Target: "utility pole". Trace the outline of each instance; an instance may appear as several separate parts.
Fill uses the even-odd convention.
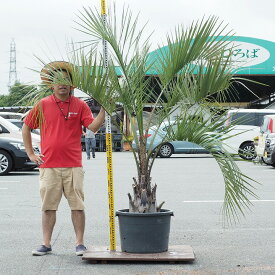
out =
[[[15,84],[17,80],[16,62],[16,45],[14,40],[13,38],[10,44],[10,64],[9,77],[9,81],[8,86],[10,90],[11,86]]]

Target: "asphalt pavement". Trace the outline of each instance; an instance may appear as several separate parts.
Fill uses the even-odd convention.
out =
[[[195,252],[196,258],[193,263],[183,264],[138,263],[92,264],[76,256],[74,252],[74,233],[70,218],[70,210],[65,199],[62,199],[57,215],[57,221],[52,240],[53,254],[35,258],[30,252],[41,244],[41,216],[38,177],[38,171],[24,172],[14,172],[7,176],[0,177],[0,274],[108,274],[113,275],[152,274],[156,275],[185,274],[275,274],[275,169],[265,165],[258,165],[248,162],[238,161],[237,163],[244,173],[260,182],[262,185],[255,185],[259,200],[254,202],[250,212],[236,225],[228,227],[223,225],[221,210],[224,192],[223,179],[215,160],[208,155],[177,155],[167,159],[156,159],[152,174],[153,183],[157,183],[158,187],[157,191],[158,203],[165,201],[164,208],[173,210],[175,215],[172,219],[169,245],[191,245]],[[95,159],[87,160],[83,152],[85,175],[86,232],[85,237],[87,246],[109,246],[109,232],[106,153],[97,153]],[[135,164],[131,152],[113,152],[113,164],[115,209],[128,208],[127,192],[131,192],[132,177],[136,175]],[[119,245],[119,235],[117,226],[117,244]]]

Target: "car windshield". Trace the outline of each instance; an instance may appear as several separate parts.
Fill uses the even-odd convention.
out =
[[[24,122],[22,121],[10,121],[19,128],[22,129]]]
[[[232,113],[230,116],[230,123],[234,124],[235,125],[245,125],[256,126],[260,126],[263,124],[263,120],[265,115],[271,115],[275,113],[270,112],[260,113],[239,112],[235,112],[237,113]]]
[[[149,128],[149,131],[155,131],[159,128],[162,131],[167,132],[168,128],[172,126],[172,124],[173,126],[175,122],[174,121],[172,122],[165,121],[167,122],[162,122],[160,126],[158,125],[154,125]]]
[[[24,122],[20,120],[7,119],[9,120],[7,121],[9,121],[14,125],[18,127],[20,129],[22,129]],[[31,132],[36,134],[40,135],[40,130],[38,129],[32,129]]]
[[[256,125],[256,118],[255,113],[237,113],[239,112],[232,114],[231,120],[232,124],[237,125]]]

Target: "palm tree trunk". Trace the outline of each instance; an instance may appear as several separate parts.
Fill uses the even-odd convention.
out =
[[[148,169],[148,158],[146,150],[146,139],[143,137],[141,137],[139,151],[139,165],[140,165],[139,169],[140,173],[138,179],[134,178],[133,191],[134,198],[128,193],[129,201],[129,211],[132,212],[146,213],[147,212],[157,212],[158,210],[156,202],[156,190],[157,186],[151,187],[151,180],[150,173]]]

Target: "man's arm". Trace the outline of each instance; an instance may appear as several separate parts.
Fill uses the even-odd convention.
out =
[[[41,157],[43,157],[43,155],[35,155],[34,151],[33,150],[32,143],[31,132],[31,128],[24,123],[22,129],[22,135],[24,144],[26,151],[27,154],[31,161],[35,162],[38,166],[43,163],[43,161]]]
[[[96,132],[97,132],[102,125],[105,119],[105,110],[101,107],[100,111],[97,116],[94,120],[87,128],[95,133]]]

